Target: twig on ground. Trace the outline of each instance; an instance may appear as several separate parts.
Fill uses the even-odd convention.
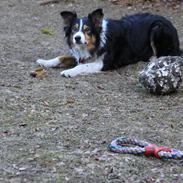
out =
[[[50,4],[59,3],[60,0],[44,0],[38,4],[40,4],[42,6]]]

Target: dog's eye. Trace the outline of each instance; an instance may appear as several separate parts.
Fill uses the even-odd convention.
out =
[[[89,27],[85,28],[85,32],[89,32],[91,30],[88,28]]]
[[[87,33],[90,32],[90,28],[86,25],[85,24],[83,28],[85,33],[86,31]]]
[[[79,27],[79,25],[78,24],[75,24],[72,29],[75,33],[78,29]]]

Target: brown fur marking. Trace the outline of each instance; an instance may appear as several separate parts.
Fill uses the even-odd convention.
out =
[[[85,38],[87,42],[87,49],[90,50],[94,49],[95,47],[96,37],[92,35],[93,36],[89,36],[86,32],[85,34]]]
[[[61,56],[59,58],[60,62],[60,66],[66,68],[70,67],[75,66],[76,62],[76,58],[72,56],[66,55]]]

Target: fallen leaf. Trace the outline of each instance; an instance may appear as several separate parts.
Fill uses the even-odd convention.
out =
[[[68,97],[66,103],[69,104],[73,104],[75,102],[75,98],[73,97]]]
[[[45,106],[49,106],[49,103],[47,101],[43,101],[43,102]]]
[[[24,127],[28,125],[25,123],[19,124],[20,127]]]
[[[41,31],[43,34],[50,35],[50,36],[54,35],[54,31],[52,29],[48,28],[42,28]]]
[[[30,76],[38,78],[42,78],[45,74],[46,73],[45,69],[44,69],[41,67],[37,68],[36,68],[34,72],[33,70],[30,74]]]

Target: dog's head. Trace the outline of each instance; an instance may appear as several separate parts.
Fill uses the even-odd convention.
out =
[[[82,18],[78,18],[76,13],[75,12],[65,11],[61,12],[61,15],[64,21],[64,26],[65,36],[67,37],[67,41],[71,49],[76,48],[81,50],[84,49],[88,51],[91,54],[96,51],[96,50],[100,43],[100,34],[102,30],[103,13],[102,9],[97,9],[89,14],[87,17]]]

